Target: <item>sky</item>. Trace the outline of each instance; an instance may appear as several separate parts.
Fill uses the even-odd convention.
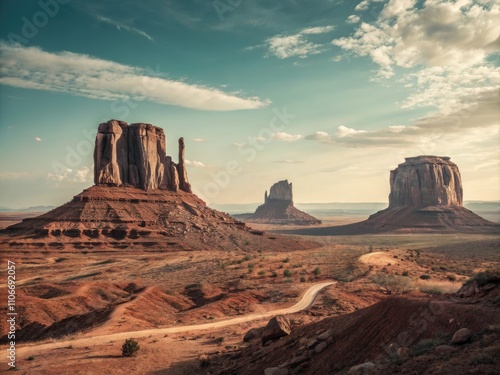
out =
[[[110,119],[148,123],[164,128],[167,138],[167,154],[177,156],[177,138],[184,136],[190,182],[198,195],[211,204],[248,203],[263,202],[264,191],[279,180],[287,179],[294,184],[294,201],[305,203],[334,202],[387,202],[389,191],[389,172],[408,157],[426,154],[448,156],[459,166],[462,176],[465,200],[500,201],[500,63],[500,4],[494,0],[303,0],[203,0],[149,0],[144,2],[124,0],[52,0],[0,1],[0,207],[18,208],[41,205],[61,205],[93,184],[93,146],[98,124]]]

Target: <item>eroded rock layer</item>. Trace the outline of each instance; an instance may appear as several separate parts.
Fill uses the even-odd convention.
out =
[[[266,233],[248,228],[244,223],[234,219],[228,215],[209,208],[203,201],[194,194],[180,190],[176,192],[157,189],[147,191],[133,187],[119,187],[99,185],[88,188],[77,195],[69,202],[38,217],[27,219],[2,231],[0,238],[0,249],[28,249],[32,248],[44,250],[69,249],[144,249],[168,251],[173,250],[208,249],[259,249],[272,248],[278,250],[309,248],[317,245],[311,242],[282,237],[276,242],[276,234],[270,238]]]

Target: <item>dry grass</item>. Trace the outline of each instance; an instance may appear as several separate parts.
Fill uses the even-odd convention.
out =
[[[415,287],[421,292],[431,294],[443,294],[454,293],[463,285],[459,282],[443,281],[423,280],[419,280],[415,282]]]

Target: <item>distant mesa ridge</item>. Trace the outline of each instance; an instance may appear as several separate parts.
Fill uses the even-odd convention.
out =
[[[267,224],[296,225],[317,225],[321,224],[321,221],[314,217],[294,207],[293,198],[292,183],[289,183],[288,180],[283,180],[271,185],[269,196],[266,189],[264,199],[264,204],[259,206],[256,210],[254,214],[245,217],[244,220],[248,222]]]
[[[166,139],[163,129],[149,124],[139,123],[128,125],[125,121],[111,120],[99,125],[95,143],[94,156],[94,185],[123,186],[137,187],[144,190],[157,189],[175,191],[180,190],[191,193],[191,186],[188,180],[185,164],[185,147],[183,138],[179,138],[179,158],[177,164],[172,161],[172,157],[166,155]]]

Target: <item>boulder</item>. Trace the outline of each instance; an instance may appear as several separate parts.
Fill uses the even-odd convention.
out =
[[[373,372],[374,369],[375,371],[376,365],[372,362],[368,362],[354,366],[349,369],[348,374],[358,375],[365,374],[369,374]]]
[[[262,334],[262,338],[261,339],[263,344],[269,341],[289,335],[291,333],[290,320],[285,316],[276,316],[269,321]]]
[[[349,369],[348,374],[355,375],[369,374],[373,373],[376,367],[376,365],[372,362],[368,362],[354,366]]]
[[[249,342],[255,339],[260,336],[263,329],[261,328],[251,328],[244,336],[243,341],[245,342]]]
[[[333,330],[328,330],[318,336],[318,340],[322,341],[326,341],[331,337],[332,337],[334,333]]]
[[[288,375],[288,370],[285,368],[273,367],[271,368],[266,368],[264,372],[264,375]]]
[[[462,328],[455,332],[452,338],[451,343],[454,344],[463,344],[469,341],[472,335],[472,334],[470,330],[466,328]]]
[[[435,352],[440,353],[445,353],[453,351],[457,348],[454,347],[449,345],[438,345],[434,350]]]
[[[322,342],[316,346],[315,349],[315,353],[318,354],[322,353],[326,348],[328,344],[327,342]]]

